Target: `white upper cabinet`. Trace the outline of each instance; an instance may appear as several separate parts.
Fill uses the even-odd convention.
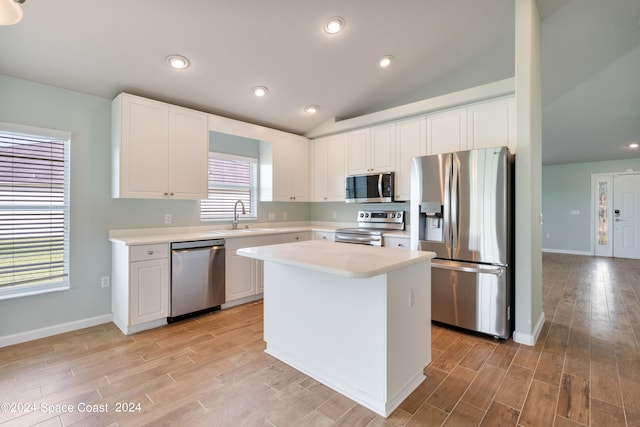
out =
[[[411,192],[411,161],[413,157],[427,155],[426,126],[426,116],[399,121],[395,123],[396,137],[395,143],[396,147],[395,189],[395,199],[401,201],[406,200],[410,200]]]
[[[427,115],[427,122],[426,126],[427,132],[427,148],[428,154],[439,154],[449,152],[467,150],[467,109],[464,107]]]
[[[192,199],[200,200],[207,197],[207,167],[208,135],[207,114],[123,93],[116,97],[112,103],[112,196],[121,198]]]
[[[515,153],[515,99],[513,95],[481,102],[454,109],[427,115],[427,150],[429,154],[437,154],[465,150],[503,146],[507,146]]]
[[[306,202],[310,200],[309,169],[309,140],[303,137],[292,137],[288,138],[280,137],[270,142],[260,141],[260,201],[295,201]]]
[[[313,201],[345,201],[345,179],[347,167],[347,148],[348,134],[339,134],[326,137],[320,138],[312,142],[313,152],[313,180]]]
[[[392,123],[354,131],[348,134],[348,155],[349,161],[348,174],[352,175],[393,171],[395,168],[395,124]]]
[[[508,97],[471,105],[467,109],[468,133],[468,145],[469,149],[487,148],[501,146],[508,146],[512,152],[515,152],[515,101],[514,97]]]

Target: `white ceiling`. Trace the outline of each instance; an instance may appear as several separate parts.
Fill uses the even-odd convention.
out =
[[[304,133],[333,118],[349,118],[514,76],[514,0],[269,0],[108,0],[28,0],[22,5],[25,17],[18,25],[0,28],[0,73],[110,98],[124,91],[300,134]],[[633,152],[625,146],[640,139],[640,0],[538,0],[542,17],[543,163],[548,164],[640,157],[640,151]],[[321,32],[324,21],[335,14],[343,17],[347,23],[344,31],[332,37]],[[167,54],[183,54],[193,62],[188,70],[172,71],[165,62]],[[267,85],[270,94],[258,100],[249,92],[254,85]],[[378,57],[393,54],[395,62],[387,70],[377,67]],[[320,111],[311,117],[302,110],[308,104],[320,105]]]

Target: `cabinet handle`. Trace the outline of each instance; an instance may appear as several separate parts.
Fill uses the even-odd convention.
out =
[[[325,240],[328,238],[325,236],[324,236],[321,238]]]
[[[167,192],[165,192],[164,195],[167,196],[170,194]]]
[[[174,196],[174,193],[172,192],[169,194],[172,196]]]
[[[299,240],[299,236],[297,236],[296,235],[295,240]]]
[[[153,255],[154,253],[154,251],[153,250],[149,250],[147,253],[149,254],[147,255]]]

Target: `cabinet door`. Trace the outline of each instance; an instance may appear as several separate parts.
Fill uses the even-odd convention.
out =
[[[348,135],[348,175],[366,174],[370,172],[369,157],[369,149],[370,131],[369,128],[351,132]]]
[[[326,183],[327,187],[326,192],[328,201],[334,201],[345,202],[345,192],[346,182],[345,180],[347,168],[347,158],[348,134],[339,134],[328,137],[327,146]]]
[[[175,107],[169,107],[169,180],[168,195],[173,198],[202,200],[207,198],[208,186],[207,162],[208,156],[208,127],[206,114],[191,110]]]
[[[396,136],[395,129],[395,123],[378,126],[370,128],[369,161],[369,168],[370,172],[387,172],[394,171],[395,167],[395,140]]]
[[[396,200],[410,200],[411,194],[411,175],[410,171],[412,158],[418,156],[422,156],[427,154],[426,145],[426,116],[422,117],[406,120],[396,122],[396,143],[395,196]]]
[[[309,193],[309,141],[292,141],[290,144],[290,151],[291,153],[290,162],[288,166],[291,172],[290,178],[291,188],[291,200],[294,201],[305,202],[310,200]]]
[[[329,179],[327,171],[328,167],[328,152],[329,138],[327,137],[317,139],[312,142],[312,201],[316,202],[328,200],[328,181]]]
[[[119,165],[114,164],[115,169],[113,173],[120,179],[114,179],[114,183],[119,181],[119,185],[114,184],[114,196],[118,197],[141,198],[161,198],[167,190],[168,176],[168,105],[127,94],[121,94],[114,102],[114,116],[120,115],[113,120],[119,120],[120,126],[113,129],[115,143],[119,152],[119,159],[114,159]]]
[[[428,154],[437,154],[465,150],[467,149],[467,129],[466,108],[450,110],[444,112],[427,115],[427,144]]]
[[[169,291],[168,258],[145,261],[134,262],[130,263],[130,325],[134,325],[164,318],[168,316],[169,312]]]
[[[515,139],[515,101],[513,97],[497,99],[469,106],[467,114],[468,122],[468,135],[469,149],[475,149],[488,148],[502,146],[508,146],[513,152],[515,149],[514,145]]]
[[[227,248],[225,254],[226,261],[225,264],[225,282],[226,280],[225,300],[227,303],[234,300],[256,294],[256,285],[254,268],[254,264],[251,258],[236,255],[236,249],[231,249]]]

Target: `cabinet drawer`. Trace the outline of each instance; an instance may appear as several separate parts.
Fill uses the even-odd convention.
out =
[[[168,258],[169,254],[169,244],[154,244],[152,245],[138,245],[130,247],[130,262],[141,261],[163,258]]]
[[[310,237],[311,232],[299,232],[295,233],[285,234],[283,236],[283,243],[289,243],[293,242],[310,240],[311,236]]]
[[[410,245],[410,239],[408,238],[394,237],[383,237],[383,246],[391,248],[394,248],[409,249]]]
[[[316,240],[320,240],[331,241],[331,242],[335,241],[335,232],[314,231],[313,234],[313,239]]]

